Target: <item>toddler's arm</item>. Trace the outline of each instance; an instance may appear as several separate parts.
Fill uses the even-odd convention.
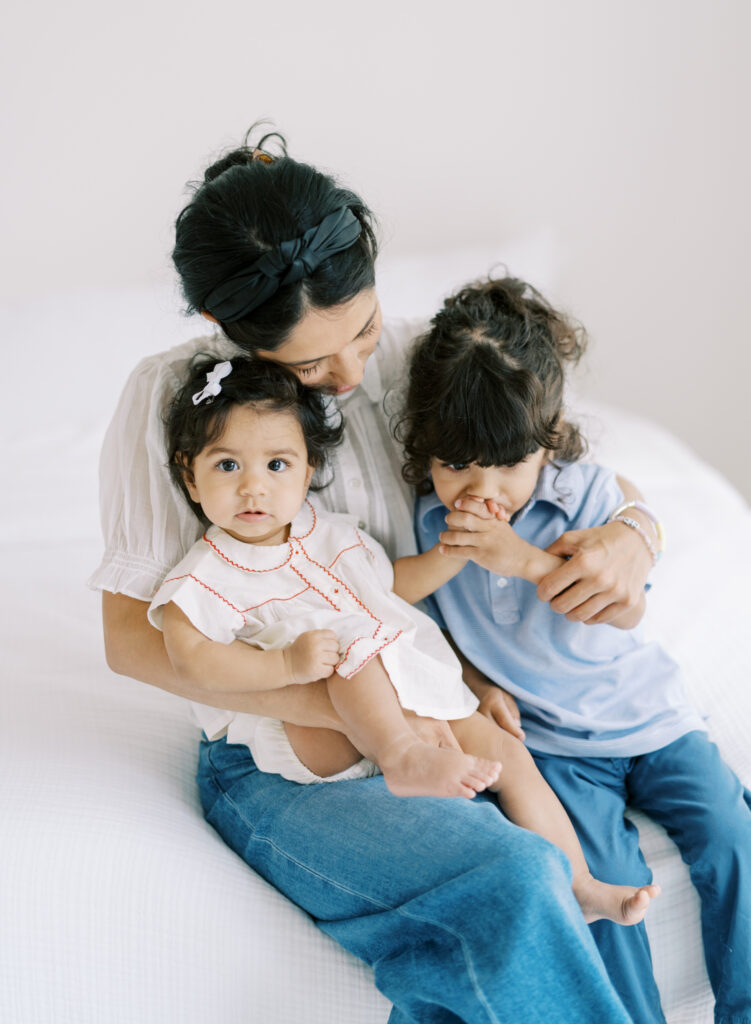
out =
[[[455,576],[467,561],[467,557],[448,552],[440,545],[436,545],[423,554],[399,558],[394,563],[394,577],[393,592],[410,604],[415,604],[432,593]]]
[[[282,650],[259,650],[246,643],[225,644],[211,640],[201,633],[173,601],[164,606],[162,626],[167,653],[178,675],[191,684],[207,675],[219,676],[229,687],[244,685],[246,689],[268,690],[281,688],[293,684],[308,683],[331,675],[339,658],[339,644],[335,633],[330,630],[315,630],[304,632],[288,647]]]

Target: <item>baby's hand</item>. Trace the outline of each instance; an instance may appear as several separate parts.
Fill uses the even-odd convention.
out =
[[[326,629],[305,631],[283,652],[286,667],[292,683],[302,684],[331,676],[340,658],[338,637],[334,631]]]
[[[447,529],[438,536],[445,554],[472,560],[495,574],[505,576],[524,576],[529,545],[519,537],[510,525],[506,511],[495,503],[464,498],[457,501],[457,509],[449,512],[446,518]]]

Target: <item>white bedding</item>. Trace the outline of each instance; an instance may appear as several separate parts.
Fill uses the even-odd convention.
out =
[[[193,779],[197,734],[180,699],[108,672],[104,663],[97,597],[83,583],[100,558],[94,466],[103,430],[125,375],[138,357],[195,332],[174,319],[171,296],[158,291],[50,298],[29,311],[9,310],[2,319],[13,347],[32,364],[6,392],[3,415],[6,492],[2,504],[2,752],[0,901],[0,1020],[9,1024],[186,1024],[213,1019],[240,1024],[385,1024],[389,1005],[374,989],[370,971],[316,930],[307,917],[251,872],[203,822]],[[684,666],[692,693],[727,761],[751,785],[751,702],[746,653],[751,555],[743,542],[751,526],[750,510],[724,479],[663,430],[623,412],[590,404],[584,406],[597,457],[637,482],[668,525],[668,551],[655,574],[650,600],[649,627]],[[648,859],[664,892],[648,918],[656,971],[669,1024],[710,1024],[712,1003],[699,942],[697,900],[674,848],[661,829],[638,817]]]

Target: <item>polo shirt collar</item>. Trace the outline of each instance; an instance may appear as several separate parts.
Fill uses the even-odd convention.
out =
[[[548,463],[541,470],[534,492],[528,501],[512,518],[512,523],[524,518],[537,502],[547,502],[557,508],[570,520],[575,514],[577,507],[577,496],[581,490],[581,468],[576,464],[562,464]]]

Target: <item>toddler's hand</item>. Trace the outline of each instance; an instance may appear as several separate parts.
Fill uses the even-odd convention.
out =
[[[510,576],[522,576],[528,553],[528,544],[518,536],[508,522],[509,517],[505,510],[493,502],[484,502],[465,498],[457,502],[457,509],[449,512],[446,517],[447,530],[439,534],[439,541],[446,554],[471,560],[497,575]]]
[[[516,702],[512,695],[501,688],[494,685],[489,685],[480,698],[479,712],[502,728],[523,741],[525,737],[524,732],[521,727],[521,720]]]
[[[291,682],[299,684],[306,683],[331,676],[340,658],[338,637],[334,631],[326,629],[305,631],[283,652],[285,663]]]

